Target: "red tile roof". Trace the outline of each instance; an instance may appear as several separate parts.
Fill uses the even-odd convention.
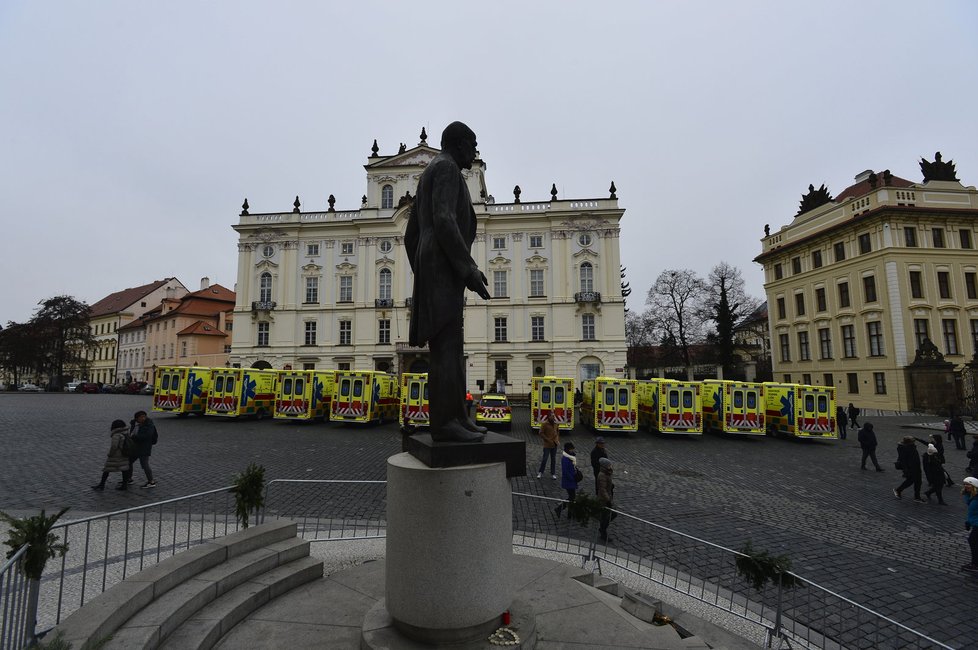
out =
[[[176,278],[167,278],[141,286],[127,289],[113,293],[98,301],[91,306],[90,317],[102,316],[119,312],[133,304]]]
[[[213,285],[205,289],[188,294],[179,300],[179,305],[164,313],[158,313],[148,317],[147,320],[155,320],[177,314],[205,316],[213,316],[219,313],[233,310],[235,303],[235,293],[220,285]]]
[[[199,320],[177,333],[177,336],[190,335],[208,335],[224,337],[228,335],[213,324],[201,320]]]
[[[851,197],[856,198],[867,194],[874,190],[867,179],[859,182],[847,188],[834,198],[834,202],[839,203]],[[893,175],[891,179],[890,187],[894,187],[903,188],[912,186],[914,183],[905,179]],[[883,183],[882,171],[878,175],[878,181],[875,189],[880,189],[885,187]]]

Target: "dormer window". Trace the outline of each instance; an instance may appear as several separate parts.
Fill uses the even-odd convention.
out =
[[[381,209],[392,209],[394,206],[394,193],[393,186],[389,184],[382,186],[381,197]]]

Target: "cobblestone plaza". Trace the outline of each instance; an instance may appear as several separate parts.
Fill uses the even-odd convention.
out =
[[[893,466],[896,442],[904,435],[925,436],[942,428],[937,416],[897,415],[876,416],[871,412],[864,418],[875,423],[884,473],[859,470],[860,452],[854,432],[845,440],[831,442],[722,437],[670,438],[641,433],[608,438],[608,453],[616,464],[616,500],[618,509],[671,528],[736,550],[750,539],[755,547],[790,556],[795,573],[955,647],[967,647],[978,634],[978,624],[968,612],[978,593],[978,577],[957,570],[967,559],[963,504],[957,492],[967,463],[964,453],[946,444],[947,468],[957,485],[944,491],[948,507],[895,499],[890,491],[901,481]],[[232,475],[253,461],[265,466],[267,478],[384,480],[386,457],[400,451],[401,436],[395,423],[366,429],[319,423],[304,424],[158,415],[155,420],[161,436],[151,460],[159,488],[94,492],[108,443],[109,422],[117,418],[128,420],[137,409],[149,410],[150,397],[118,395],[44,394],[1,394],[0,399],[0,435],[4,452],[0,461],[0,509],[18,514],[71,506],[67,520],[87,513],[112,511],[228,485]],[[535,479],[540,447],[529,429],[527,410],[516,408],[511,435],[528,441],[528,476],[512,480],[513,491],[562,498],[558,480]],[[383,515],[383,492],[351,484],[344,497],[367,519]],[[297,492],[275,500],[280,513],[307,511],[315,492]],[[592,446],[593,434],[580,428],[562,437],[575,443],[584,459]],[[622,539],[618,542],[642,551],[644,539]],[[517,526],[548,526],[554,522],[517,521]],[[594,492],[588,470],[582,490]],[[137,465],[136,486],[144,481]]]

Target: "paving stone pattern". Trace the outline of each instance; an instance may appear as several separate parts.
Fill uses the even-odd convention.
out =
[[[913,503],[911,491],[898,501],[890,492],[902,479],[893,466],[898,438],[908,434],[924,438],[943,429],[942,417],[909,414],[867,416],[876,426],[883,473],[859,470],[860,452],[854,431],[841,441],[799,441],[769,438],[667,437],[643,433],[608,437],[608,453],[615,462],[617,507],[639,517],[726,547],[739,548],[748,540],[773,554],[789,554],[796,573],[955,647],[968,647],[978,635],[978,624],[967,606],[978,598],[978,576],[958,571],[968,558],[960,484],[968,460],[946,441],[947,468],[957,485],[944,491],[948,506]],[[62,394],[0,394],[0,509],[16,513],[72,506],[69,516],[121,509],[228,485],[232,475],[253,461],[265,466],[267,478],[384,480],[386,458],[402,449],[396,424],[365,428],[333,424],[219,419],[152,414],[161,435],[151,460],[159,488],[137,489],[145,481],[137,465],[135,490],[95,492],[88,486],[97,482],[109,440],[109,424],[115,417],[128,421],[137,409],[149,410],[149,396]],[[277,513],[384,519],[384,487],[350,484],[326,491],[315,485],[276,486],[272,500]],[[511,435],[528,441],[528,476],[512,480],[514,491],[558,498],[565,496],[557,480],[534,478],[541,454],[537,437],[529,431],[527,410],[516,409]],[[575,536],[591,534],[553,516],[549,504],[517,505],[516,516],[520,527]],[[660,541],[654,530],[618,520],[610,527],[616,545],[630,552],[649,554]],[[562,438],[576,443],[585,471],[584,492],[594,493],[588,458],[594,436],[580,427]]]

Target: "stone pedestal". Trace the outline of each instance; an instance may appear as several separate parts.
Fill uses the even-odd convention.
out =
[[[456,643],[486,636],[499,626],[501,614],[509,608],[513,600],[512,511],[511,489],[502,462],[444,468],[430,468],[407,452],[388,458],[386,570],[386,608],[396,627],[405,636],[424,643]]]

